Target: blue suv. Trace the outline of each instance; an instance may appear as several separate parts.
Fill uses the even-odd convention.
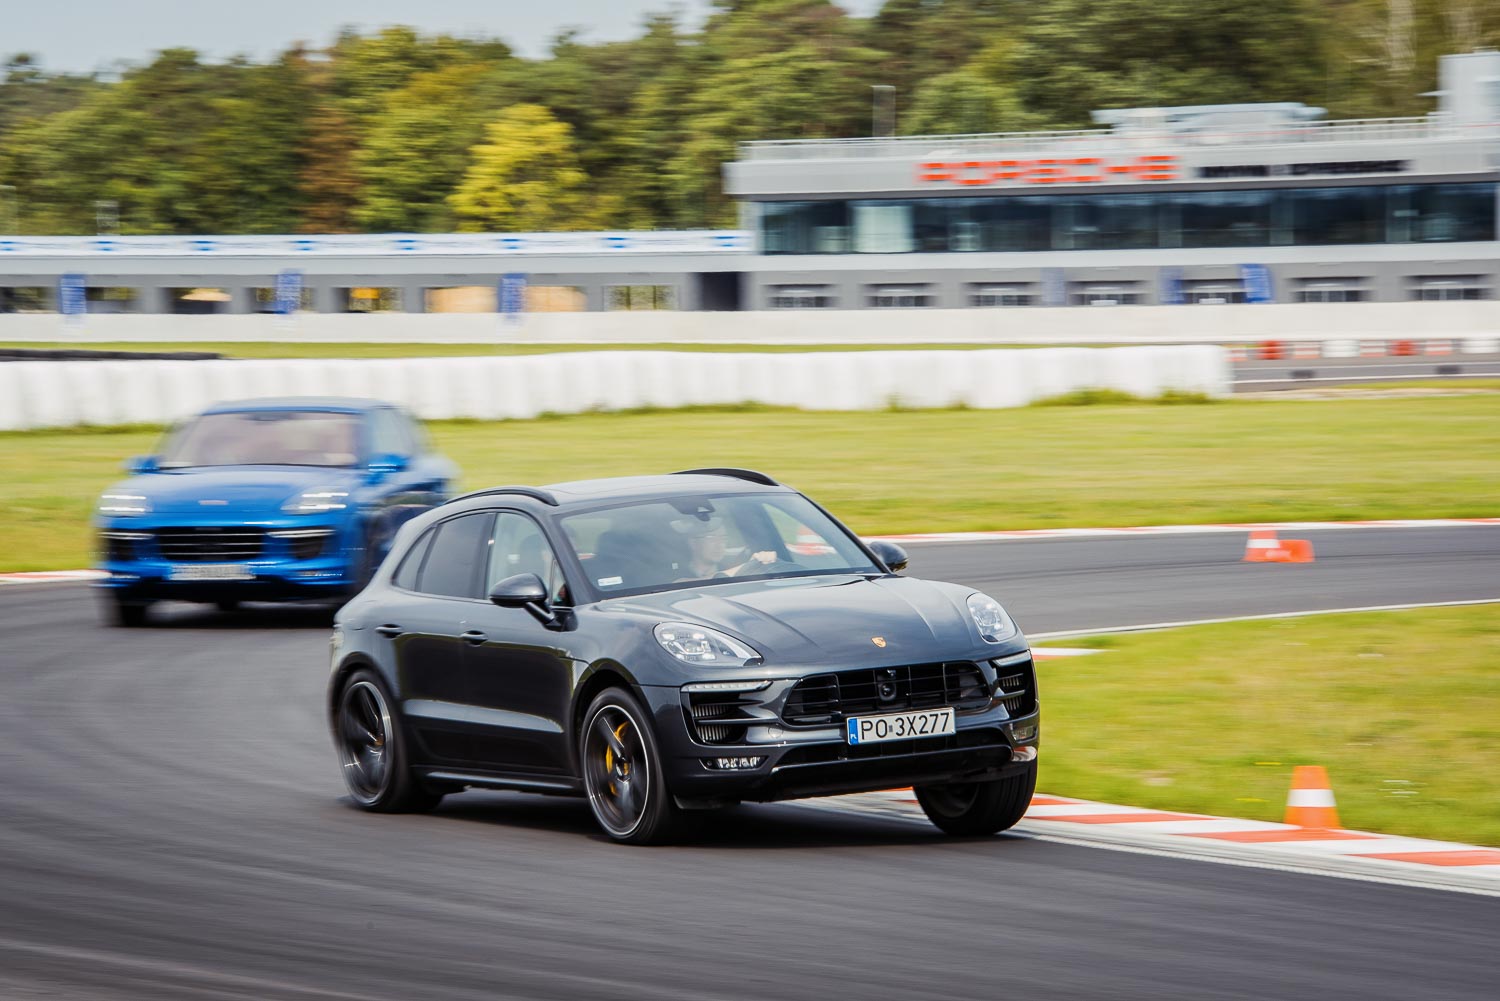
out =
[[[211,602],[228,611],[244,600],[339,600],[359,591],[376,569],[401,523],[447,500],[456,471],[452,463],[432,451],[418,422],[398,407],[377,401],[333,398],[287,398],[221,403],[180,424],[167,435],[158,454],[130,460],[125,467],[135,476],[110,488],[100,497],[96,517],[107,616],[117,626],[143,625],[151,602],[164,599]]]

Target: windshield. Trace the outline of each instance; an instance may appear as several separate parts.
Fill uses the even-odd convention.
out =
[[[170,434],[162,450],[158,466],[163,469],[208,466],[259,465],[283,465],[349,467],[357,461],[359,415],[347,413],[287,410],[283,411],[254,411],[206,414],[188,422]]]
[[[832,572],[881,573],[844,530],[803,496],[786,494],[683,497],[621,506],[563,517],[560,522],[591,583],[604,595],[631,594],[696,585],[706,581],[790,576]]]

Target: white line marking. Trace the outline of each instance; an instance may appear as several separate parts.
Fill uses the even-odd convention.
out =
[[[1029,640],[1040,641],[1122,633],[1167,630],[1191,626],[1280,619],[1326,615],[1482,605],[1500,603],[1500,596],[1481,599],[1384,605],[1312,610],[1144,624],[1028,634]]]
[[[941,543],[1047,539],[1205,534],[1231,534],[1262,530],[1291,531],[1325,531],[1370,529],[1449,528],[1500,525],[1500,517],[1445,519],[1370,520],[1346,522],[1325,522],[1219,523],[1213,524],[1007,530],[903,534],[872,536],[868,539],[901,543]]]

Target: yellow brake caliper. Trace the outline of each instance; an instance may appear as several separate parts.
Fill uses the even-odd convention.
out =
[[[607,772],[612,771],[614,757],[611,746],[606,744],[604,759]],[[613,732],[617,740],[622,740],[622,734],[628,725],[628,721],[619,725]],[[622,775],[628,775],[630,766],[628,762],[622,760]],[[619,795],[614,783],[610,781],[609,788],[611,795]]]

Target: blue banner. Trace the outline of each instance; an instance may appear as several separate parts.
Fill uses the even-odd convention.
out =
[[[1181,267],[1162,267],[1159,272],[1160,286],[1160,304],[1174,305],[1183,304],[1185,300],[1182,287],[1183,273]]]
[[[529,275],[522,273],[508,273],[503,275],[497,290],[497,301],[499,310],[509,322],[518,322],[525,309],[525,294]]]
[[[1250,303],[1271,303],[1275,301],[1271,274],[1269,268],[1262,264],[1241,264],[1240,270],[1245,292],[1245,302]]]
[[[80,273],[64,273],[58,279],[58,309],[61,314],[67,317],[81,316],[87,313],[86,277]]]
[[[279,315],[286,316],[297,312],[301,307],[303,284],[303,272],[296,269],[286,269],[278,273],[275,283],[275,291],[274,312]]]

